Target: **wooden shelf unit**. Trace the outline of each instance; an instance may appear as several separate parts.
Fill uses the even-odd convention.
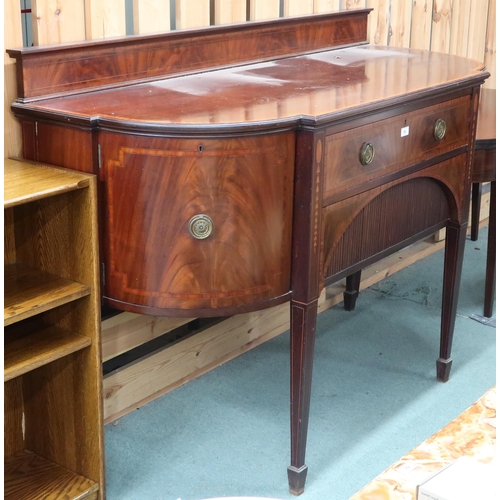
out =
[[[5,276],[4,321],[4,484],[5,498],[29,500],[47,498],[98,500],[104,499],[102,384],[96,205],[96,180],[94,176],[59,168],[19,160],[7,159],[4,164],[4,272]]]

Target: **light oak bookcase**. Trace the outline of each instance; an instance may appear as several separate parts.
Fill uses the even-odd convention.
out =
[[[96,207],[96,180],[94,176],[19,160],[6,159],[4,165],[4,417],[4,483],[5,499],[104,499],[102,384]]]

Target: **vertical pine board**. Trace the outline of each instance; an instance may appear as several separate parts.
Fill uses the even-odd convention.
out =
[[[432,12],[433,0],[414,0],[413,3],[412,20],[410,46],[413,48],[428,50],[430,49],[432,22]]]
[[[85,15],[86,39],[94,39],[121,36],[126,35],[125,0],[85,0]]]
[[[486,41],[485,65],[487,70],[491,73],[490,79],[486,80],[485,87],[488,88],[496,88],[496,0],[490,0],[488,18]]]
[[[176,29],[201,27],[210,25],[210,0],[176,0]]]
[[[170,30],[170,0],[133,0],[133,19],[134,33],[138,34],[160,32],[164,32]]]
[[[279,0],[250,0],[250,20],[257,20],[272,19],[279,18],[279,8],[280,4]]]
[[[295,16],[308,14],[313,13],[314,7],[314,0],[284,0],[284,16]]]
[[[32,15],[33,41],[34,45],[39,45],[54,44],[85,40],[85,25],[84,6],[82,2],[76,2],[73,0],[32,0]]]
[[[316,13],[335,12],[340,10],[340,4],[339,0],[314,0],[314,12]]]
[[[246,0],[214,0],[214,5],[215,11],[214,16],[215,20],[215,24],[225,24],[241,22],[246,22]]]
[[[368,20],[368,39],[370,43],[381,45],[387,45],[389,40],[390,0],[368,0],[368,7],[374,9],[370,14]]]
[[[449,53],[452,27],[452,0],[434,0],[433,13],[433,19],[431,37],[431,50],[438,52]]]
[[[22,136],[20,124],[11,111],[10,106],[17,96],[16,79],[16,67],[15,60],[10,58],[6,52],[4,52],[4,157],[17,156],[22,156]],[[4,18],[10,22],[4,22],[4,48],[18,48],[23,46],[21,20],[20,4],[19,0],[4,0]]]
[[[411,26],[412,18],[412,2],[401,0],[392,0],[391,5],[389,36],[389,45],[397,47],[409,47],[410,45]]]
[[[367,0],[341,0],[341,5],[340,10],[362,9],[367,7]]]
[[[467,53],[467,57],[484,62],[486,38],[486,32],[488,20],[489,0],[474,0],[471,10],[470,19],[470,24]]]
[[[452,54],[466,57],[470,27],[469,23],[470,19],[472,0],[453,0],[453,6],[452,21],[450,46],[449,53]]]

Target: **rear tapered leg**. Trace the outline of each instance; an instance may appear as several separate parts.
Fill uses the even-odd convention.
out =
[[[346,288],[344,294],[344,309],[348,311],[354,310],[356,303],[357,298],[359,294],[361,274],[361,270],[356,272],[351,275],[347,276],[346,281]]]
[[[488,233],[486,272],[485,289],[484,314],[485,317],[491,318],[493,314],[493,307],[495,292],[496,251],[496,181],[491,182],[489,218]]]

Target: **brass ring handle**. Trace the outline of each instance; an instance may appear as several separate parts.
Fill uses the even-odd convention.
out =
[[[198,214],[191,218],[188,224],[188,228],[190,235],[196,239],[204,239],[208,238],[211,234],[213,230],[214,225],[212,219],[208,216],[204,214]]]
[[[365,142],[362,146],[360,152],[360,161],[362,165],[366,165],[370,164],[373,160],[374,159],[375,151],[373,144],[369,143],[370,142]]]
[[[443,139],[446,133],[446,121],[443,119],[439,119],[435,122],[434,131],[434,136],[436,140],[440,140]]]

